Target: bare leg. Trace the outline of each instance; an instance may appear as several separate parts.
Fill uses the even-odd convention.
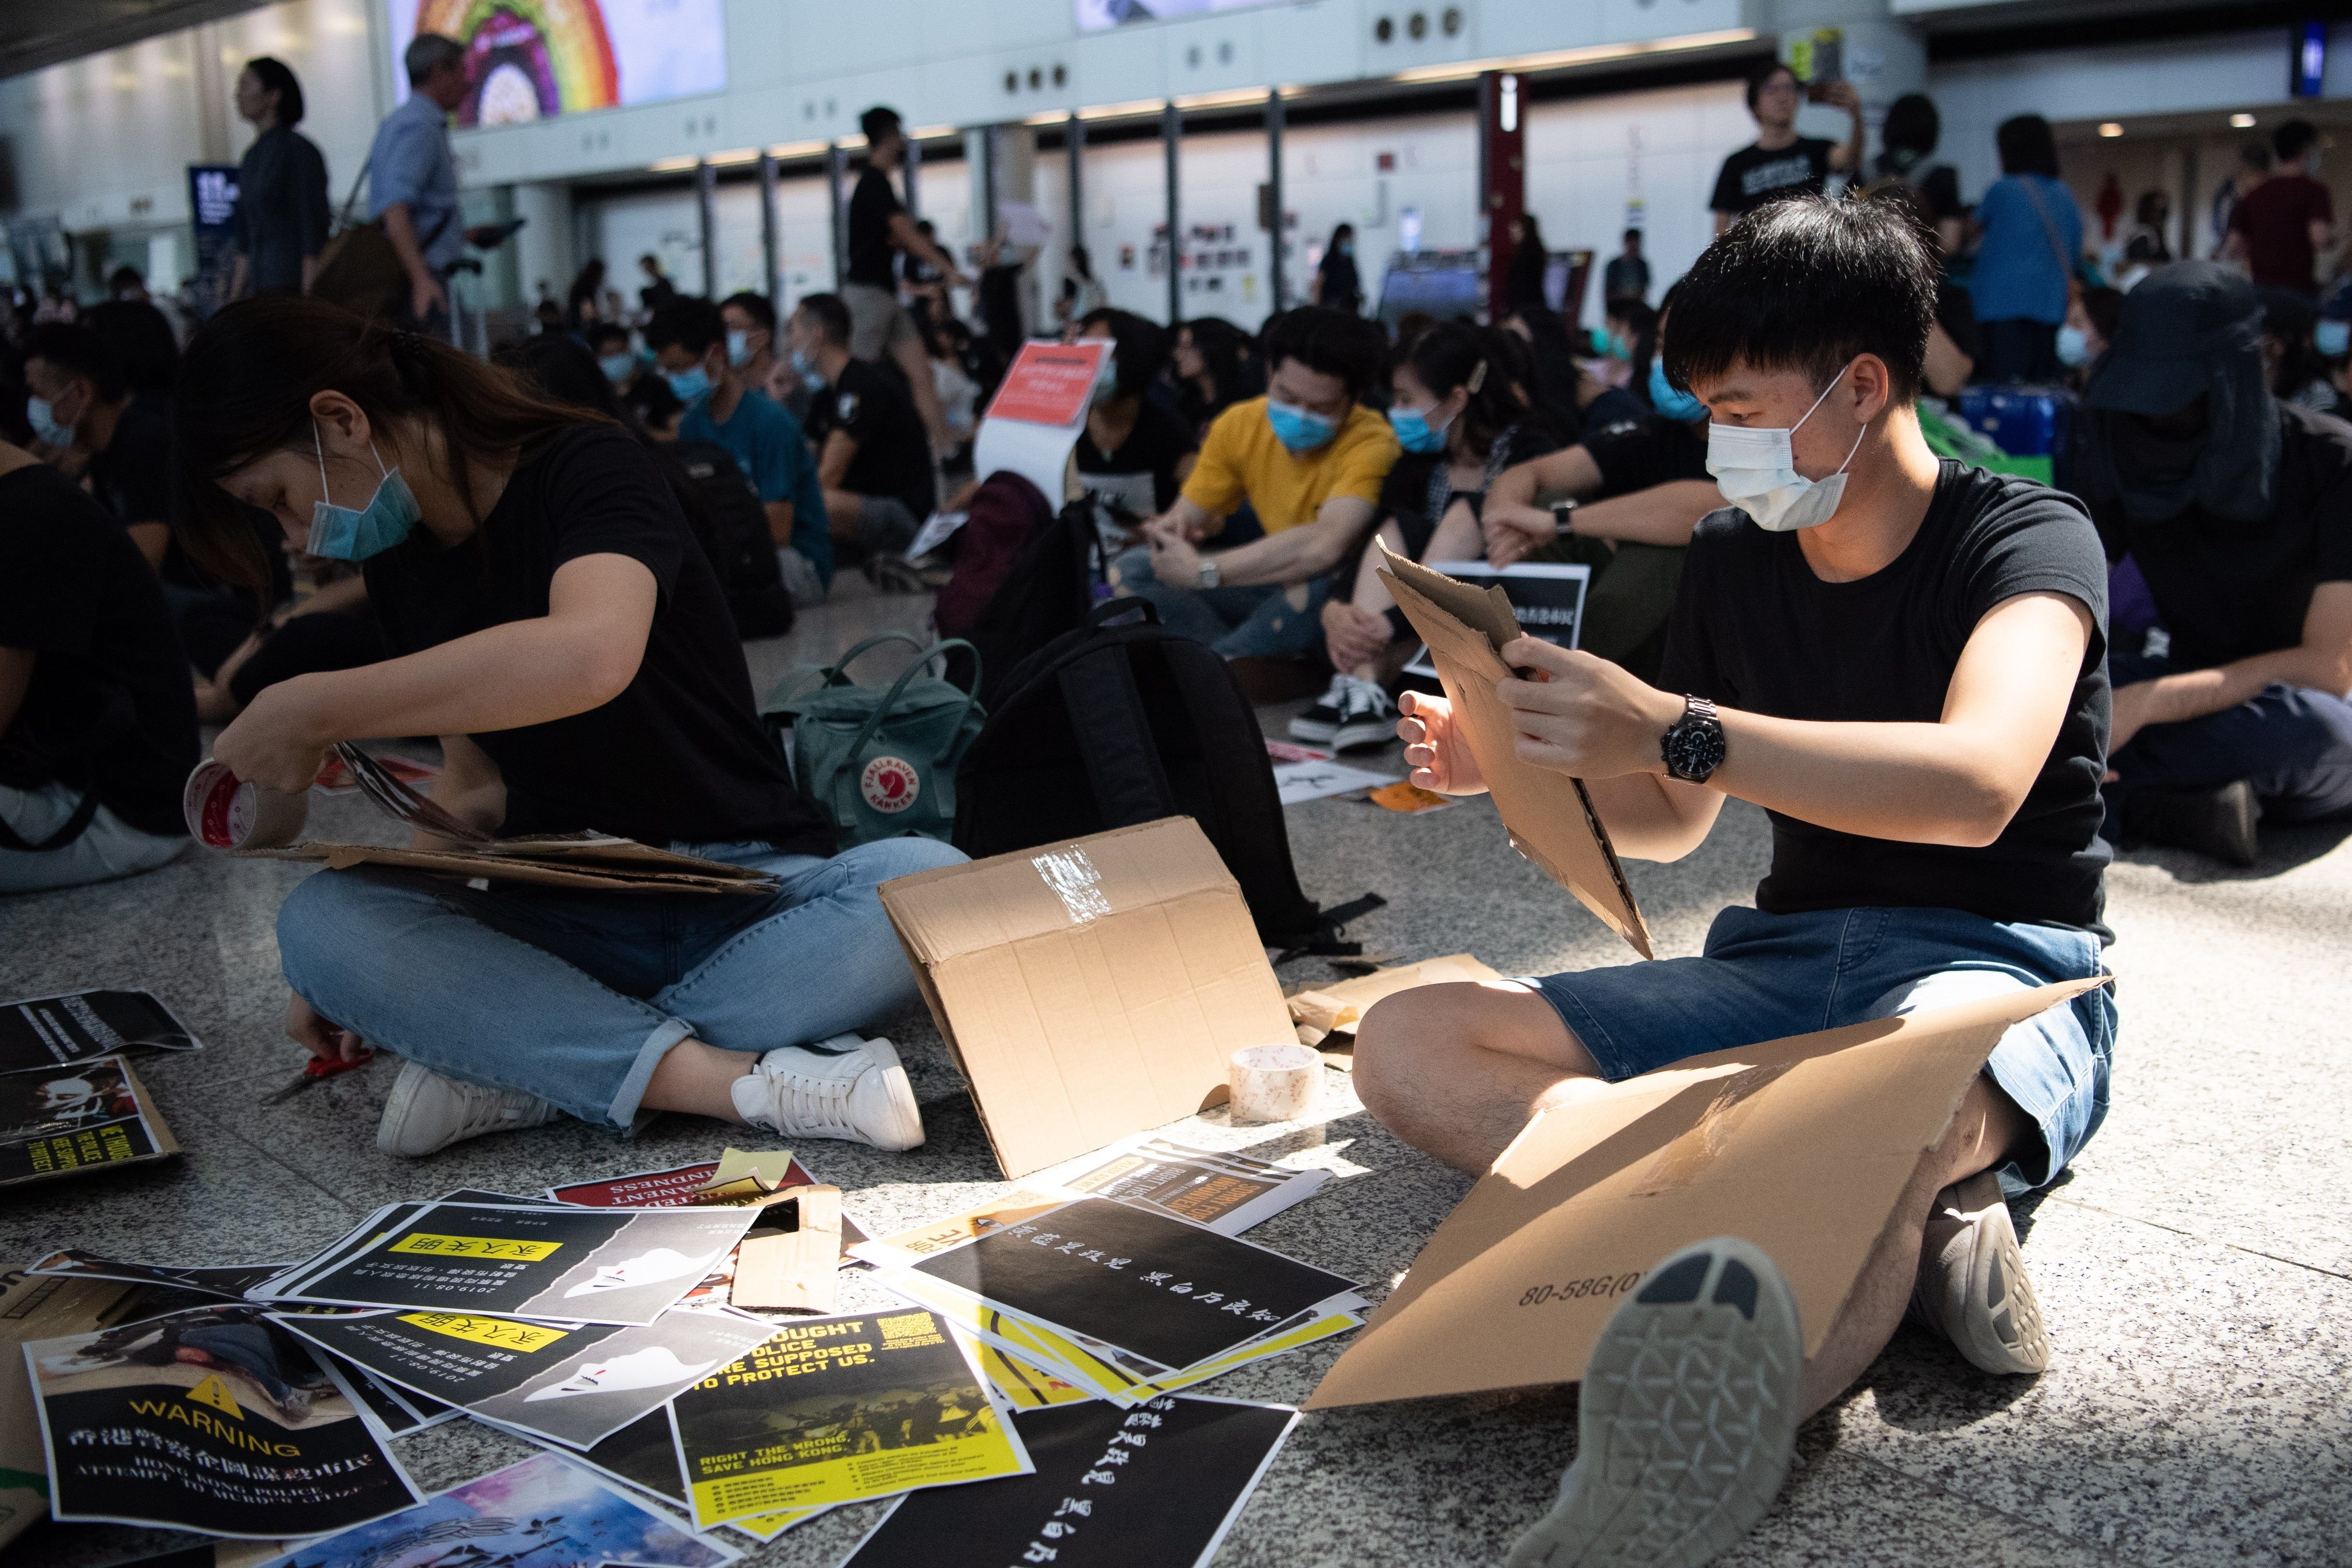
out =
[[[688,1037],[667,1052],[652,1075],[640,1103],[646,1110],[686,1112],[703,1115],[738,1125],[746,1124],[735,1106],[730,1093],[734,1083],[751,1072],[760,1058],[754,1052],[726,1050]]]

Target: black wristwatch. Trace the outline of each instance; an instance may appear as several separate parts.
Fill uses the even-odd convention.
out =
[[[1686,695],[1685,715],[1664,733],[1661,744],[1662,758],[1670,777],[1693,784],[1704,784],[1720,765],[1726,755],[1725,733],[1714,704],[1707,699]]]
[[[1550,509],[1555,527],[1555,539],[1568,538],[1572,532],[1572,515],[1580,503],[1576,499],[1555,502]]]

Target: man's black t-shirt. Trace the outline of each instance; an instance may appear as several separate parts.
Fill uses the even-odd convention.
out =
[[[1602,475],[1602,484],[1591,499],[1600,500],[1628,494],[1675,480],[1707,480],[1706,426],[1654,416],[1589,430],[1582,444]]]
[[[934,510],[936,494],[928,437],[905,383],[894,368],[852,359],[833,385],[814,396],[807,433],[821,453],[829,433],[838,428],[857,445],[841,488],[855,493],[899,499],[918,523]]]
[[[56,469],[35,465],[0,476],[0,646],[35,651],[34,671],[21,708],[0,739],[0,783],[28,789],[59,782],[89,791],[130,826],[157,836],[184,833],[180,791],[201,755],[192,681],[158,582],[123,528]]]
[[[1940,720],[1956,662],[1980,618],[2001,601],[2033,591],[2063,594],[2088,607],[2095,623],[2060,732],[2025,801],[1992,846],[1976,848],[1903,843],[1831,830],[1775,812],[1773,865],[1756,892],[1756,906],[1772,914],[1856,907],[1934,907],[1961,910],[1998,921],[2098,928],[2109,848],[2097,834],[2111,700],[2105,667],[2105,566],[2094,529],[2074,498],[2029,481],[1944,460],[1933,501],[1912,542],[1890,565],[1857,582],[1825,583],[1807,564],[1796,532],[1765,532],[1738,510],[1719,510],[1700,522],[1684,566],[1659,685],[1747,711],[1811,721],[1933,722]]]
[[[892,268],[893,252],[888,235],[891,217],[904,210],[884,171],[869,166],[859,176],[849,205],[849,264],[845,281],[896,289],[896,279]]]
[[[168,400],[161,394],[142,393],[133,395],[123,407],[107,447],[91,457],[87,470],[92,495],[124,525],[168,521],[172,512],[172,472]]]
[[[1728,155],[1723,163],[1709,204],[1711,211],[1740,216],[1769,201],[1790,194],[1821,194],[1825,187],[1833,143],[1822,139],[1800,138],[1789,146],[1769,152],[1753,143]]]
[[[2197,504],[2160,523],[2133,522],[2116,501],[2100,503],[2093,512],[2112,559],[2128,553],[2137,562],[2171,641],[2168,658],[2178,669],[2204,668],[2298,645],[2315,585],[2352,579],[2352,424],[2281,401],[2282,447],[2271,516],[2250,522],[2213,518]],[[2150,442],[2147,450],[2118,448],[2116,461],[2154,466],[2166,460],[2161,444]],[[2120,430],[2126,421],[2107,416]]]
[[[1184,456],[1200,447],[1183,416],[1147,397],[1142,400],[1132,430],[1116,450],[1106,453],[1097,447],[1090,433],[1082,429],[1076,444],[1076,464],[1087,489],[1099,500],[1124,510],[1140,521],[1171,506],[1180,489],[1175,469]]]
[[[586,425],[562,432],[525,456],[477,535],[454,548],[438,549],[422,530],[406,544],[369,560],[363,569],[371,599],[394,651],[410,654],[496,625],[546,616],[556,569],[584,555],[620,554],[640,562],[653,574],[660,594],[639,671],[622,694],[599,708],[562,719],[471,737],[499,766],[507,786],[506,835],[603,830],[656,844],[769,841],[781,852],[831,855],[835,837],[814,805],[793,785],[782,755],[760,729],[741,648],[718,581],[653,458],[617,426]]]

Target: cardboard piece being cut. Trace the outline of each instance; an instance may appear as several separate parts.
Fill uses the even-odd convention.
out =
[[[1399,992],[1431,984],[1497,982],[1505,977],[1466,952],[1397,965],[1324,986],[1300,991],[1286,999],[1300,1043],[1322,1049],[1329,1064],[1350,1069],[1352,1043],[1357,1026],[1374,1003]]]
[[[771,894],[778,885],[774,878],[742,867],[677,853],[602,834],[583,834],[504,839],[478,847],[453,847],[429,850],[321,841],[231,851],[237,856],[316,863],[339,870],[363,864],[397,866],[444,876],[623,892]]]
[[[1619,1301],[1675,1249],[1717,1235],[1738,1235],[1763,1248],[1783,1270],[1797,1300],[1806,1354],[1816,1353],[1923,1152],[1941,1138],[1969,1086],[2008,1027],[2105,982],[2102,976],[1705,1055],[1612,1085],[1594,1081],[1588,1095],[1537,1115],[1431,1239],[1400,1287],[1307,1402],[1324,1407],[1580,1380],[1594,1342]]]
[[[1192,818],[1173,817],[893,879],[879,895],[909,956],[933,1017],[970,1086],[1004,1175],[1015,1178],[1225,1101],[1229,1060],[1234,1049],[1296,1038],[1277,984],[1235,879]]]
[[[1512,677],[1498,650],[1523,634],[1508,600],[1498,585],[1477,590],[1389,551],[1383,542],[1381,577],[1427,649],[1515,848],[1574,896],[1646,959],[1654,956],[1648,930],[1606,832],[1582,781],[1523,761],[1515,753],[1516,727],[1496,690],[1496,682]]]

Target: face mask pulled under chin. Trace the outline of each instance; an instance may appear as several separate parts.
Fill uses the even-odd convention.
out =
[[[315,503],[304,549],[311,555],[347,562],[361,563],[405,542],[421,518],[421,509],[397,468],[384,469],[380,454],[375,455],[382,478],[365,508],[355,509],[336,505],[325,498]],[[315,426],[314,447],[318,450],[323,498],[329,484]]]
[[[1838,471],[1818,482],[1801,475],[1793,466],[1792,437],[1843,377],[1843,370],[1795,425],[1785,428],[1759,428],[1713,424],[1709,426],[1706,467],[1727,502],[1747,513],[1762,529],[1771,531],[1791,531],[1821,525],[1836,514],[1846,483],[1848,468],[1868,427],[1865,424]]]

